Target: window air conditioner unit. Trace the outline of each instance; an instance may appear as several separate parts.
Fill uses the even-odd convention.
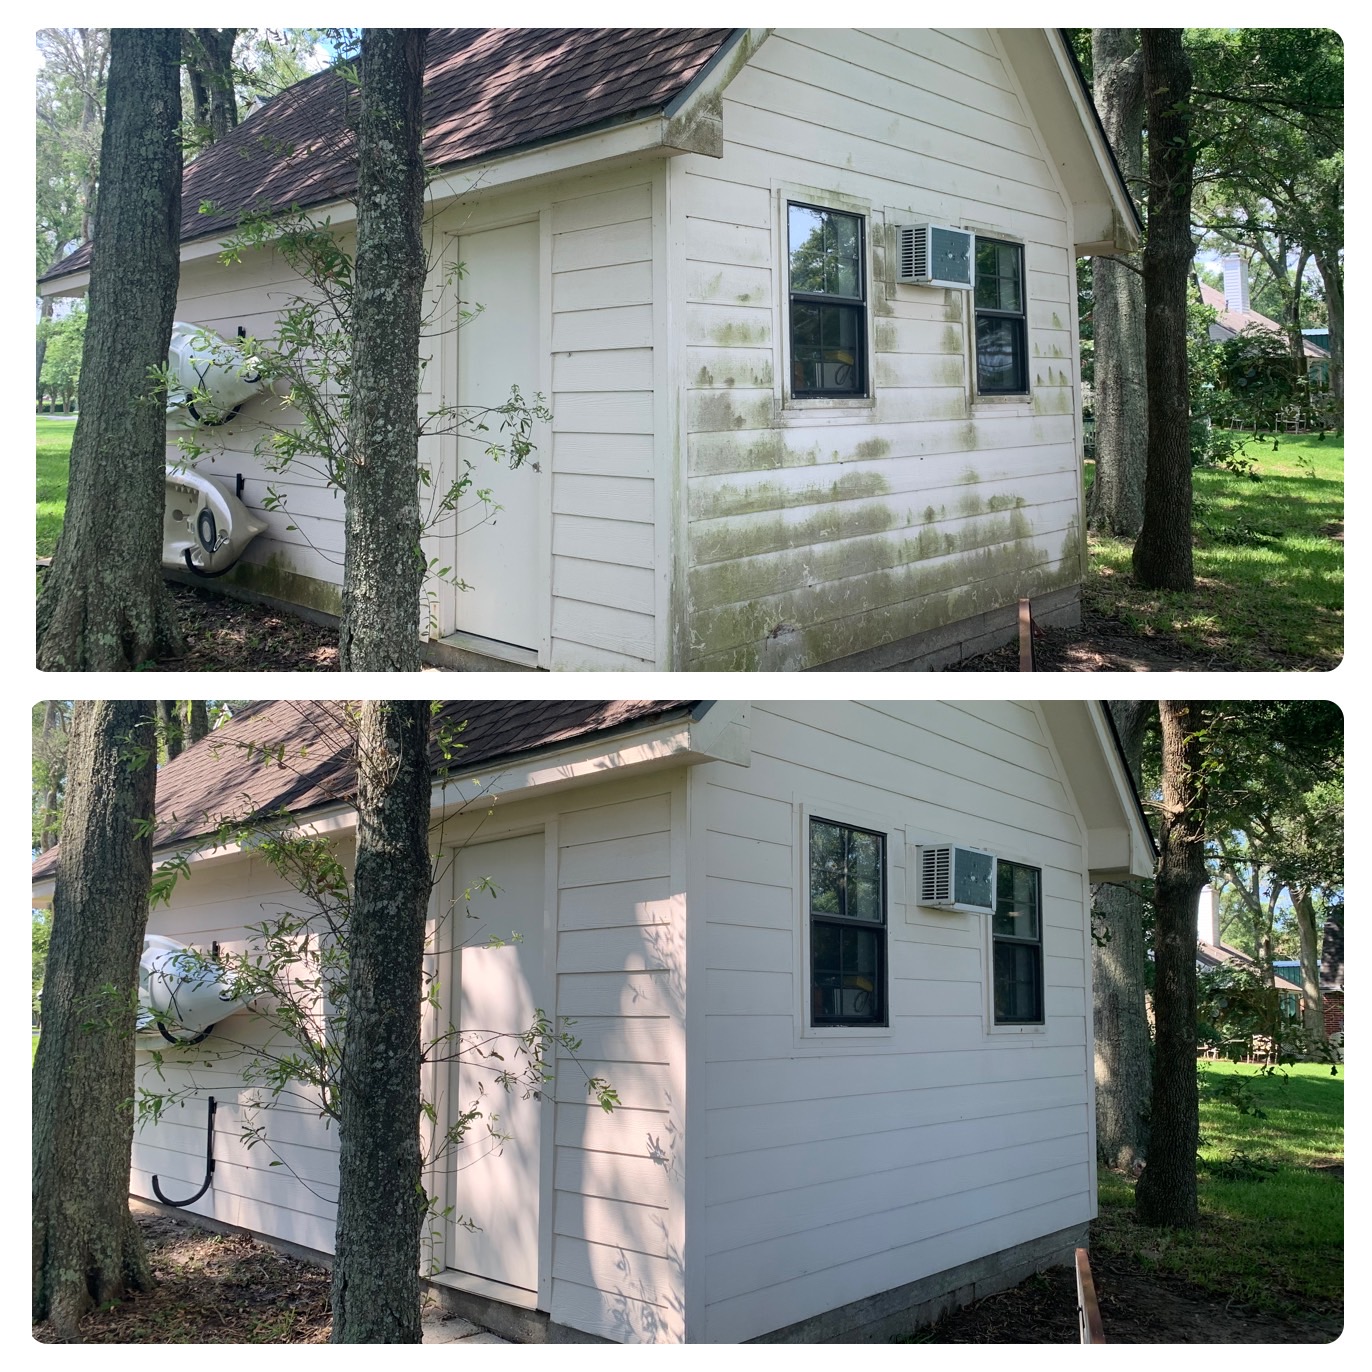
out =
[[[918,224],[898,227],[898,282],[970,290],[973,284],[974,251],[973,232],[935,224]]]
[[[917,903],[924,906],[987,914],[994,910],[994,888],[995,858],[991,853],[950,844],[918,846],[916,862]]]

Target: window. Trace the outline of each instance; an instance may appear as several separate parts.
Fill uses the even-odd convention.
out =
[[[886,1025],[886,836],[881,833],[813,817],[809,820],[809,902],[811,977],[811,1025]]]
[[[1043,960],[1041,907],[1041,875],[1038,869],[1000,859],[997,863],[996,905],[992,919],[994,1023],[998,1025],[1043,1024]]]
[[[1027,320],[1024,292],[1023,251],[1021,245],[978,237],[976,241],[975,305],[977,393],[982,396],[1028,394]]]
[[[865,397],[867,393],[865,281],[863,219],[858,215],[789,202],[787,208],[791,390],[794,397]]]

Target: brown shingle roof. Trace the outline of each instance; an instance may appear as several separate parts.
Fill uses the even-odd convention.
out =
[[[430,168],[443,169],[662,110],[703,71],[733,29],[430,29],[426,67],[424,156]],[[253,208],[275,213],[348,199],[355,186],[354,136],[345,109],[352,85],[332,69],[309,78],[286,90],[187,166],[182,184],[182,241],[204,238],[235,227],[243,210]],[[63,276],[89,265],[90,245],[86,243],[47,272],[44,279]],[[200,214],[201,205],[214,205],[213,212]]]
[[[242,820],[283,811],[299,813],[351,800],[356,785],[348,702],[278,701],[253,704],[158,771],[156,848],[161,850],[213,832],[222,819]],[[544,701],[443,701],[437,721],[466,727],[453,735],[460,748],[447,766],[457,775],[581,738],[688,712],[698,701]],[[31,870],[34,881],[50,877],[57,868],[60,847],[41,854]],[[436,749],[430,760],[436,769],[441,762]]]
[[[1229,309],[1224,292],[1203,282],[1199,282],[1202,304],[1217,311],[1216,324],[1236,335],[1243,333],[1246,329],[1256,329],[1286,338],[1286,331],[1278,322],[1251,309],[1247,311],[1234,311]],[[1330,357],[1329,352],[1306,339],[1302,350],[1307,358],[1320,359]]]

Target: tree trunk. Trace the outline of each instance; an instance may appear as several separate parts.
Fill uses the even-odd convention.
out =
[[[165,367],[179,276],[180,182],[179,31],[118,28],[114,31],[82,379],[83,404],[73,439],[65,523],[37,607],[38,665],[42,670],[130,671],[149,659],[180,648],[171,599],[162,581],[160,559],[165,453],[164,389],[149,377],[150,369]]]
[[[421,153],[425,30],[366,29],[362,39],[359,132],[358,242],[353,312],[352,392],[346,484],[346,545],[340,633],[340,669],[347,671],[417,671],[419,667],[419,604],[426,564],[421,546],[418,486],[418,349],[425,261],[422,238],[424,175]]]
[[[187,31],[186,66],[194,103],[194,121],[201,138],[211,144],[220,141],[238,122],[232,59],[238,29],[192,29]]]
[[[358,850],[349,932],[348,992],[339,1093],[340,1140],[339,1195],[332,1283],[334,1343],[416,1343],[420,1342],[419,1237],[426,1207],[421,1181],[419,1111],[421,973],[431,878],[427,839],[430,786],[428,754],[429,702],[364,702],[358,736]]]
[[[1145,330],[1148,401],[1148,451],[1143,524],[1133,552],[1134,575],[1143,587],[1182,590],[1193,588],[1192,512],[1187,355],[1187,286],[1194,253],[1190,228],[1194,148],[1191,137],[1190,68],[1179,29],[1143,29],[1141,33],[1147,101],[1150,152],[1148,234],[1144,255]]]
[[[1103,934],[1105,942],[1093,942],[1093,964],[1097,1155],[1104,1167],[1134,1171],[1146,1160],[1150,1090],[1150,1039],[1145,997],[1146,947],[1143,920],[1143,894],[1135,884],[1110,884],[1093,888],[1093,930]],[[1154,706],[1150,701],[1110,702],[1109,708],[1136,786],[1140,779],[1143,735]]]
[[[190,746],[208,735],[210,728],[206,702],[202,700],[193,700],[185,702],[184,730],[186,746]]]
[[[63,708],[59,702],[47,701],[44,707],[44,718],[42,728],[42,752],[45,765],[39,829],[39,850],[46,853],[59,842],[62,817],[62,796],[66,774],[66,747],[56,745],[57,735],[66,733],[66,721]]]
[[[1089,527],[1125,537],[1135,537],[1142,525],[1148,425],[1144,340],[1144,305],[1143,284],[1136,254],[1119,261],[1106,257],[1092,258],[1092,308],[1095,367],[1096,470],[1089,503]],[[1137,29],[1092,29],[1093,94],[1102,123],[1126,183],[1133,194],[1142,177],[1143,80]]]
[[[1320,980],[1320,955],[1319,936],[1311,890],[1303,887],[1293,887],[1290,893],[1300,941],[1300,962],[1303,997],[1303,1026],[1309,1036],[1322,1040],[1325,1036],[1323,998]]]
[[[184,742],[182,722],[178,702],[158,700],[156,704],[156,712],[158,727],[165,751],[166,761],[173,761],[183,750]]]
[[[1196,1062],[1197,981],[1196,974],[1196,902],[1207,877],[1204,858],[1206,812],[1200,740],[1203,707],[1195,702],[1159,702],[1162,742],[1162,797],[1160,851],[1155,881],[1154,990],[1155,1045],[1149,1157],[1136,1189],[1136,1214],[1143,1223],[1158,1226],[1193,1226],[1198,1220],[1196,1152],[1200,1135]]]
[[[1343,431],[1344,389],[1344,324],[1343,269],[1336,257],[1332,259],[1321,252],[1317,252],[1314,256],[1324,284],[1330,336],[1330,390],[1335,410],[1337,431],[1341,435]]]
[[[133,1124],[135,991],[151,882],[151,835],[136,828],[153,814],[156,752],[150,701],[77,702],[69,759],[69,786],[54,897],[52,934],[46,974],[42,1033],[33,1069],[32,1190],[33,1319],[52,1319],[60,1339],[75,1342],[82,1314],[100,1304],[151,1284],[151,1276],[127,1202]]]

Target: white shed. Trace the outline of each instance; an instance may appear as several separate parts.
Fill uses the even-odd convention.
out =
[[[479,919],[459,950],[436,953],[444,999],[436,1014],[489,1028],[523,1029],[534,1006],[574,1023],[584,1047],[540,1101],[509,1100],[505,1150],[429,1187],[480,1227],[445,1226],[433,1251],[434,1288],[475,1319],[516,1338],[670,1342],[876,1339],[1068,1257],[1096,1210],[1089,918],[1091,882],[1150,873],[1152,846],[1103,707],[1090,702],[450,702],[447,717],[467,721],[462,775],[435,786],[435,814],[479,793],[481,802],[446,822],[434,846],[453,860],[432,901],[435,936],[450,909],[468,905]],[[195,1095],[136,1136],[131,1188],[149,1199],[153,1173],[173,1200],[191,1195],[205,1175],[205,1097],[217,1098],[214,1182],[191,1212],[317,1251],[332,1248],[337,1139],[311,1109],[276,1106],[260,1114],[268,1146],[246,1149],[239,1135],[250,1094],[237,1071],[260,1031],[250,1014],[234,1014],[182,1061],[163,1043],[165,1080]],[[161,770],[159,791],[160,855],[185,847],[198,828],[190,816],[222,812],[240,795],[259,808],[283,804],[350,850],[348,742],[325,706],[282,702],[251,710]],[[243,946],[246,929],[291,893],[250,848],[200,852],[149,930],[203,949]],[[459,1068],[430,1064],[425,1084],[443,1119],[474,1090]],[[247,741],[310,747],[298,772],[244,753]],[[608,1115],[587,1099],[582,1069],[609,1079],[622,1103]],[[38,895],[52,891],[54,856],[35,867]],[[496,900],[460,893],[488,879]]]
[[[546,397],[553,418],[536,429],[537,468],[479,467],[502,510],[484,523],[435,525],[426,550],[472,589],[437,580],[428,589],[429,659],[440,664],[569,669],[795,669],[825,666],[947,665],[1008,639],[1021,596],[1044,623],[1076,622],[1085,555],[1075,259],[1134,244],[1139,225],[1068,47],[1059,30],[696,30],[432,30],[426,105],[434,306],[446,325],[429,338],[423,406],[503,402],[511,384]],[[264,338],[299,281],[272,252],[226,267],[218,245],[246,207],[306,207],[347,233],[354,218],[346,82],[325,72],[280,95],[186,169],[179,320]],[[254,454],[268,400],[258,398],[215,434],[202,466],[269,522],[227,584],[327,614],[338,611],[343,542],[342,499],[299,470],[273,478]],[[85,247],[50,272],[43,289],[56,295],[84,289],[90,254]],[[421,455],[443,486],[458,472],[458,439],[432,440]],[[458,330],[457,290],[485,312]],[[269,484],[288,498],[285,508],[266,508]]]

